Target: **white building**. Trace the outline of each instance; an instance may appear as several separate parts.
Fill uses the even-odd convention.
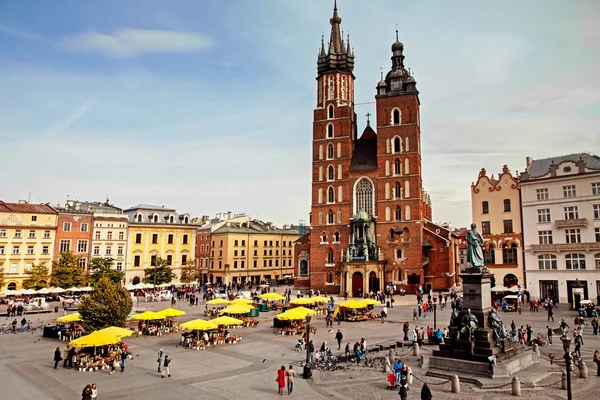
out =
[[[527,168],[520,178],[522,201],[523,229],[527,288],[533,298],[557,297],[561,303],[571,302],[573,298],[572,288],[577,279],[583,286],[583,298],[595,300],[600,294],[600,157],[590,154],[583,153],[540,160],[527,159]]]

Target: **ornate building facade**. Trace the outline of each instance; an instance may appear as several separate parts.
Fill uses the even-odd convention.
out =
[[[472,220],[484,237],[484,254],[485,264],[494,275],[496,286],[502,286],[509,287],[524,284],[523,265],[523,244],[521,226],[521,217],[520,192],[518,180],[511,173],[506,164],[496,180],[493,175],[489,178],[485,169],[480,170],[477,182],[471,184],[472,210]]]
[[[355,111],[354,74],[355,56],[348,37],[345,42],[341,34],[341,19],[335,6],[331,21],[331,32],[327,50],[323,39],[317,62],[317,105],[314,111],[313,134],[311,229],[309,254],[297,255],[297,265],[302,264],[305,279],[297,280],[297,287],[316,289],[329,293],[348,293],[354,296],[371,291],[381,290],[389,284],[443,288],[450,287],[455,283],[457,254],[456,236],[431,222],[431,201],[422,187],[420,133],[420,103],[415,79],[404,66],[404,46],[397,38],[392,47],[392,68],[377,85],[375,130],[369,119],[363,132],[359,136]],[[301,275],[298,268],[294,276]]]

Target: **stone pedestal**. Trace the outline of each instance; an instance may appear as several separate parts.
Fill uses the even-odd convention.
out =
[[[491,282],[493,275],[488,272],[477,269],[466,269],[458,276],[461,278],[463,287],[463,299],[462,308],[470,310],[478,319],[480,328],[488,328],[487,318],[492,307],[491,298]]]

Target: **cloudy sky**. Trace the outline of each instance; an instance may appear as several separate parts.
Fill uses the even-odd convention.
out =
[[[143,203],[171,206],[194,215],[213,215],[218,212],[242,212],[281,224],[307,220],[310,206],[312,112],[315,105],[316,57],[322,31],[328,35],[333,0],[239,0],[217,1],[105,0],[101,2],[75,0],[33,1],[1,0],[0,5],[0,167],[0,199],[8,201],[31,198],[32,202],[64,203],[67,197],[93,201],[107,198],[123,208]],[[594,26],[600,13],[599,1],[457,1],[338,0],[343,30],[350,33],[356,56],[356,103],[372,103],[381,69],[389,68],[390,47],[397,24],[407,60],[420,89],[424,183],[434,202],[434,220],[465,227],[470,219],[470,185],[482,167],[497,173],[505,163],[513,170],[523,171],[526,156],[542,158],[582,151],[600,152],[600,30]],[[362,131],[366,112],[375,112],[373,103],[357,106]]]

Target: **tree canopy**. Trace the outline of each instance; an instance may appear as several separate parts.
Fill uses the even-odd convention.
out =
[[[199,278],[200,275],[198,270],[196,267],[195,261],[188,261],[181,269],[180,281],[183,283],[187,283],[196,282]]]
[[[60,257],[58,261],[53,262],[52,273],[52,282],[53,286],[58,286],[63,288],[67,288],[75,286],[83,286],[86,281],[86,277],[84,274],[84,269],[79,264],[79,259],[81,258],[70,252],[61,252]]]
[[[50,277],[50,275],[45,263],[35,264],[29,269],[24,272],[28,276],[23,282],[23,288],[28,289],[33,289],[38,290],[46,286],[47,288]]]
[[[165,283],[170,283],[174,279],[175,275],[172,270],[167,261],[161,258],[157,257],[152,266],[145,270],[145,275],[144,282],[158,285]]]
[[[88,331],[93,331],[105,328],[111,326],[124,327],[127,317],[131,312],[133,303],[129,292],[118,283],[112,282],[109,278],[104,276],[99,278],[95,285],[94,290],[88,295],[83,297],[79,306],[78,310],[82,318],[82,324]]]
[[[114,261],[112,258],[106,258],[96,257],[91,259],[89,263],[90,273],[90,282],[94,287],[103,276],[107,278],[114,283],[118,283],[122,281],[124,277],[124,273],[114,268],[113,269]]]

